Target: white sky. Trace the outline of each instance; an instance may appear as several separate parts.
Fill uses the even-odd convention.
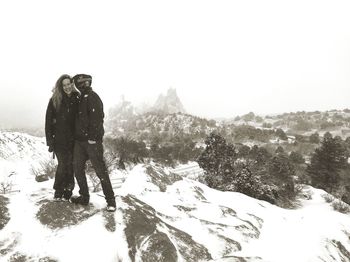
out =
[[[56,79],[62,74],[87,73],[93,75],[93,87],[103,100],[107,111],[109,107],[118,102],[122,94],[129,100],[140,103],[144,101],[153,102],[160,93],[165,93],[169,87],[174,87],[188,112],[196,115],[210,117],[231,117],[253,111],[258,114],[266,114],[305,110],[343,109],[349,107],[350,91],[350,2],[313,0],[291,1],[254,1],[250,0],[238,1],[164,1],[77,1],[14,0],[0,2],[0,126],[9,122],[43,125],[46,106]]]

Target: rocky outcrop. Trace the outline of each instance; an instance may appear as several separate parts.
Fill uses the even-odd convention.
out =
[[[56,202],[47,200],[43,200],[38,203],[40,206],[39,210],[36,215],[38,219],[42,224],[47,226],[52,229],[59,229],[70,226],[76,225],[89,218],[99,212],[100,210],[95,208],[91,203],[87,206],[76,205],[68,202]]]
[[[172,185],[173,183],[177,181],[182,180],[182,178],[181,176],[174,173],[171,173],[167,174],[160,168],[158,168],[153,166],[149,166],[146,168],[146,172],[151,179],[152,183],[158,186],[161,192],[165,192],[168,185]]]
[[[172,88],[169,88],[166,95],[160,94],[153,107],[153,110],[163,112],[167,114],[180,113],[186,113],[184,107],[177,94],[176,89]]]
[[[143,261],[178,261],[178,256],[182,256],[185,261],[195,261],[211,259],[211,256],[206,247],[194,241],[190,235],[170,225],[157,216],[157,212],[152,207],[132,196],[127,196],[122,199],[129,207],[124,211],[125,223],[126,224],[125,233],[129,248],[129,254],[133,262],[136,255]]]

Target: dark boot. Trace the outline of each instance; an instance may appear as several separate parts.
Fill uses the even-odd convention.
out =
[[[67,201],[69,201],[72,195],[72,191],[68,189],[65,189],[63,193],[63,199]]]
[[[108,199],[107,202],[107,206],[106,210],[110,212],[115,212],[116,210],[116,205],[115,198],[111,199]]]
[[[89,196],[85,196],[79,195],[81,196],[74,196],[70,198],[70,201],[75,204],[86,205],[90,204],[89,203]]]
[[[56,201],[60,201],[62,199],[63,193],[60,191],[56,190],[54,194],[54,200]]]

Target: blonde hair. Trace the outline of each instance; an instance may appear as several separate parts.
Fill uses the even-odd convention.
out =
[[[64,74],[60,76],[56,82],[56,83],[52,91],[53,93],[51,98],[53,103],[54,108],[58,111],[60,110],[60,107],[62,103],[63,95],[64,91],[63,90],[63,85],[62,83],[64,79],[69,79],[72,84],[73,82],[73,80],[71,76],[67,74]],[[73,90],[72,92],[80,93],[73,84]]]

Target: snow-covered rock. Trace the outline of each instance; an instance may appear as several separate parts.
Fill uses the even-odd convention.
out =
[[[8,168],[18,174],[13,177],[13,182],[19,190],[0,197],[0,225],[0,261],[136,261],[258,261],[285,262],[350,261],[350,215],[334,211],[330,204],[324,200],[324,191],[305,186],[303,192],[299,208],[291,210],[284,209],[239,193],[218,191],[198,182],[171,172],[159,165],[154,164],[138,165],[128,171],[126,178],[121,187],[115,189],[117,206],[116,213],[105,212],[105,201],[100,192],[91,193],[91,203],[85,207],[65,202],[53,202],[53,180],[37,183],[28,168],[39,159],[23,156],[16,159],[14,157],[4,160]],[[35,154],[46,156],[46,147],[37,146]],[[30,152],[26,147],[32,145],[24,144],[23,152]],[[118,175],[117,170],[112,175]]]

